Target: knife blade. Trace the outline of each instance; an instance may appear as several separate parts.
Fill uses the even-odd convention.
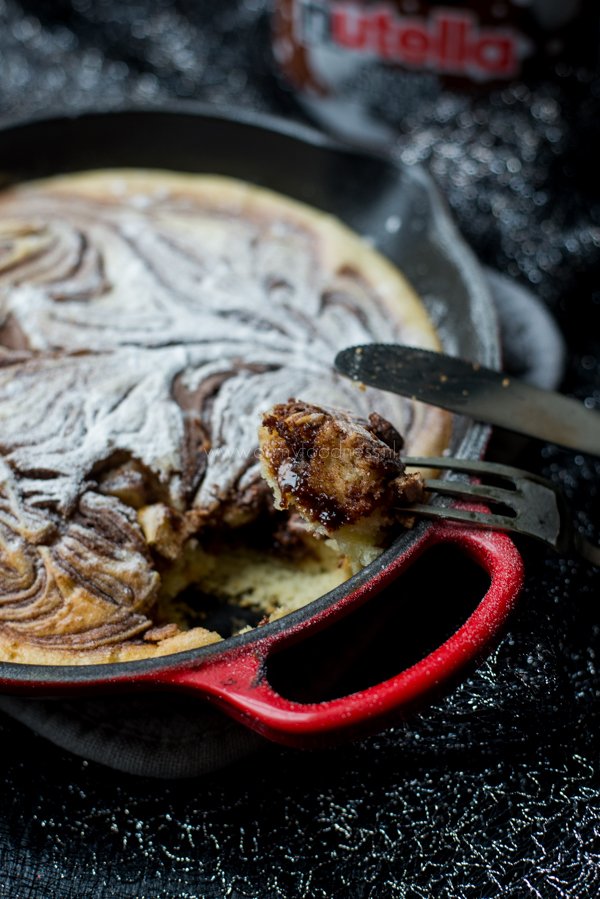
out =
[[[516,432],[584,452],[600,455],[600,413],[585,407],[581,402],[563,395],[535,387],[513,377],[465,360],[426,350],[396,345],[372,344],[345,349],[336,356],[335,367],[339,372],[365,385],[389,391]]]

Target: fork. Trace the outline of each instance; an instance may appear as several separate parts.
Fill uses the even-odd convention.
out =
[[[496,463],[461,460],[455,458],[403,457],[402,461],[408,466],[434,468],[473,475],[479,478],[492,477],[504,480],[511,486],[505,487],[470,483],[460,480],[425,479],[426,490],[442,495],[457,498],[475,498],[478,502],[499,504],[511,511],[512,516],[444,506],[415,503],[401,507],[402,511],[430,518],[461,522],[476,527],[512,532],[534,538],[548,546],[564,557],[574,550],[591,564],[600,568],[600,549],[589,541],[574,527],[563,495],[550,481],[527,471]]]

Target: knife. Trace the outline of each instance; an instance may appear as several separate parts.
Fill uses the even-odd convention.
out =
[[[488,369],[479,364],[422,349],[396,345],[372,344],[345,349],[336,356],[335,367],[339,372],[365,385],[389,391],[513,431],[580,451],[600,455],[600,413],[586,408],[581,402],[563,395],[537,388],[511,376]]]

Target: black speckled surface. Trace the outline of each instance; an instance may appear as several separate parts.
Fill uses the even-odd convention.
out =
[[[595,660],[600,648],[600,573],[578,560],[563,560],[527,545],[522,547],[527,574],[523,599],[509,635],[486,665],[452,697],[405,725],[358,744],[307,754],[274,746],[213,776],[172,783],[123,775],[60,751],[4,715],[0,721],[5,785],[0,798],[0,897],[88,897],[195,897],[315,897],[428,899],[432,897],[596,897],[600,891],[600,683]],[[536,290],[554,312],[569,344],[569,362],[562,390],[600,408],[600,198],[593,176],[599,149],[600,79],[590,71],[561,69],[551,81],[517,86],[476,99],[449,94],[402,122],[396,151],[406,164],[421,159],[438,180],[465,235],[484,261]],[[14,3],[0,2],[0,115],[8,120],[63,106],[116,106],[136,100],[161,104],[176,95],[302,117],[293,100],[271,73],[264,5],[260,0],[168,3],[85,0]],[[598,540],[600,460],[532,442],[521,447],[517,462],[563,485],[580,523]]]

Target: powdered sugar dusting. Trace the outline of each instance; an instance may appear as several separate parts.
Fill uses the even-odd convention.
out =
[[[363,416],[376,409],[409,436],[423,424],[402,399],[368,390],[363,393],[331,370],[336,352],[350,344],[378,341],[415,342],[415,331],[390,315],[374,288],[359,277],[327,270],[313,235],[291,219],[227,213],[217,204],[201,205],[156,184],[145,192],[114,175],[100,198],[30,186],[7,195],[1,205],[4,241],[13,256],[1,272],[0,321],[16,323],[34,355],[4,368],[0,377],[0,419],[3,423],[2,452],[20,478],[22,493],[30,504],[70,511],[89,484],[90,471],[117,452],[127,452],[169,484],[174,505],[187,502],[182,493],[183,446],[187,415],[200,420],[210,446],[205,472],[193,501],[198,507],[214,510],[243,477],[246,485],[259,477],[256,430],[261,412],[293,395],[350,409]],[[177,377],[190,395],[198,395],[184,411],[172,395]]]

